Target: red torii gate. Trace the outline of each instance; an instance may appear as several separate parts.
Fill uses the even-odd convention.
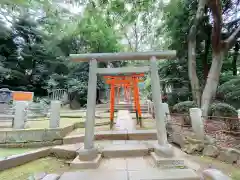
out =
[[[136,112],[137,123],[141,125],[139,126],[142,126],[141,116],[142,117],[140,102],[139,93],[138,83],[144,81],[140,78],[144,77],[144,76],[143,72],[142,74],[135,74],[124,76],[104,76],[106,83],[110,85],[110,125],[112,129],[114,122],[113,123],[114,118],[114,114],[115,96],[115,90],[116,86],[118,89],[117,93],[118,101],[119,103],[120,97],[120,89],[121,87],[124,88],[124,93],[125,101],[126,99],[129,103],[131,101],[130,96],[131,90],[132,90],[134,105],[134,109]]]

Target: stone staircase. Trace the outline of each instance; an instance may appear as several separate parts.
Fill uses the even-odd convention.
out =
[[[108,178],[112,180],[140,180],[144,179],[149,180],[155,179],[160,180],[200,180],[199,175],[195,171],[195,170],[188,166],[187,159],[182,158],[177,156],[178,153],[176,151],[176,156],[171,158],[167,158],[163,156],[158,156],[154,151],[153,145],[157,141],[133,141],[129,140],[125,141],[120,140],[116,140],[110,142],[96,141],[95,145],[98,147],[99,153],[98,157],[93,161],[80,161],[77,155],[77,151],[83,147],[82,143],[66,145],[65,146],[57,146],[53,148],[56,156],[60,158],[71,158],[76,157],[75,160],[68,162],[72,168],[77,169],[85,169],[74,172],[67,172],[60,176],[59,177],[60,180],[66,180],[70,179],[72,180],[84,178],[84,179],[99,180]],[[45,180],[56,180],[54,179],[42,179]]]
[[[132,112],[134,112],[134,105],[132,104],[115,104],[114,108],[116,111],[121,110],[128,110]],[[100,104],[96,106],[96,110],[101,110],[99,111],[104,110],[102,111],[107,110],[105,111],[109,110],[110,105],[108,104]],[[148,112],[148,105],[146,104],[140,104],[141,108],[141,111],[144,112]]]

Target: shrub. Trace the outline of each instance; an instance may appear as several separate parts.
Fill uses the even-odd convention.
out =
[[[209,112],[210,110],[210,115],[215,116],[221,116],[226,118],[223,118],[223,119],[226,125],[227,130],[232,131],[237,131],[239,128],[240,122],[237,118],[237,116],[238,114],[236,109],[232,106],[226,103],[213,103],[210,107]]]
[[[195,102],[191,101],[185,101],[178,103],[173,106],[173,112],[180,113],[188,113],[190,108],[194,108],[198,106],[197,105]]]
[[[190,90],[186,87],[181,87],[183,88],[177,88],[172,91],[172,92],[167,94],[167,104],[168,102],[169,106],[172,106],[178,103],[179,102],[183,101],[187,101],[191,99],[191,92],[188,91]]]
[[[226,103],[215,103],[211,104],[211,105],[209,109],[210,112],[209,112],[212,116],[216,116],[231,117],[236,117],[237,115],[237,110],[232,106]]]
[[[192,108],[197,107],[197,104],[195,102],[191,101],[185,101],[181,102],[177,104],[176,103],[173,107],[173,112],[180,113],[189,113],[189,109]],[[182,119],[182,125],[191,125],[191,120],[189,116],[189,115],[184,116],[186,115],[184,115]]]

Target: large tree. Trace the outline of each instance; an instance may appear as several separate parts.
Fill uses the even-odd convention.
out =
[[[227,24],[223,20],[224,12],[225,14],[228,10],[233,11],[233,9],[238,8],[240,1],[223,1],[217,0],[211,1],[203,0],[199,0],[198,8],[197,12],[196,17],[192,26],[189,33],[189,46],[188,44],[189,51],[188,55],[189,61],[189,75],[191,82],[193,94],[197,102],[201,107],[203,111],[203,116],[206,117],[207,115],[208,109],[212,99],[215,98],[217,89],[219,83],[219,79],[223,63],[224,58],[228,52],[235,44],[237,40],[240,35],[240,25],[237,20],[232,26],[231,31],[225,33],[225,37],[223,37],[224,24]],[[212,61],[205,86],[201,97],[199,82],[196,72],[196,60],[195,56],[196,52],[195,48],[196,40],[196,36],[198,28],[201,23],[205,13],[210,13],[213,20],[212,27],[211,37],[212,53]],[[201,98],[201,104],[199,99]],[[205,8],[209,8],[209,10]]]

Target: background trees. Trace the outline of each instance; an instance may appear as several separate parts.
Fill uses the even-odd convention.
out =
[[[36,96],[46,96],[48,90],[59,88],[68,89],[73,100],[79,102],[83,106],[86,102],[87,83],[88,63],[72,64],[68,58],[70,53],[110,52],[125,51],[139,51],[169,49],[177,49],[177,58],[173,61],[163,61],[159,63],[159,74],[161,78],[162,90],[169,104],[173,105],[181,101],[193,100],[203,109],[205,114],[212,101],[219,101],[229,103],[238,109],[239,104],[235,102],[239,96],[238,78],[239,54],[239,25],[240,21],[239,8],[239,0],[218,0],[213,2],[206,0],[196,1],[178,0],[162,1],[164,0],[128,1],[119,0],[115,1],[94,0],[88,1],[73,1],[61,2],[56,0],[48,1],[41,1],[15,0],[10,2],[1,0],[0,13],[0,79],[1,87],[7,87],[13,90],[23,90],[34,91]],[[115,62],[110,65],[112,66],[138,65],[145,62],[136,61],[134,62]],[[151,98],[149,77],[146,77],[144,96]],[[104,83],[99,79],[98,90],[105,88]],[[106,67],[108,65],[103,62],[100,66]]]

